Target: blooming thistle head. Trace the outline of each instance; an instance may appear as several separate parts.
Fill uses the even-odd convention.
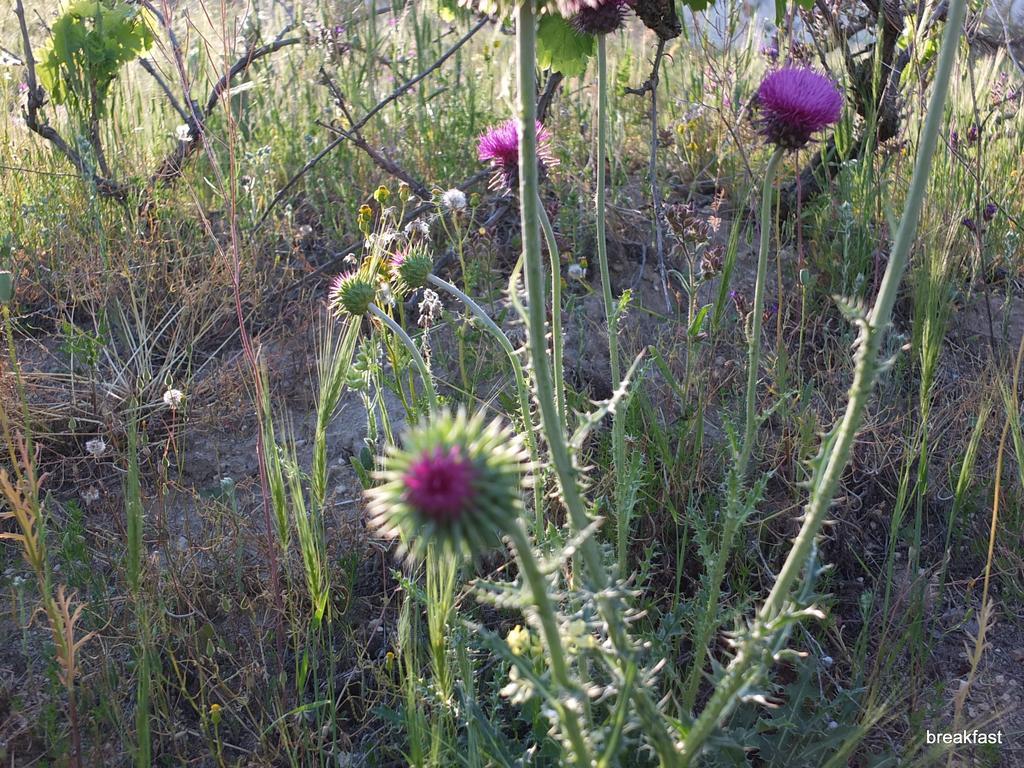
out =
[[[331,283],[328,294],[328,306],[336,316],[353,316],[357,317],[365,315],[376,297],[376,289],[373,283],[366,277],[356,272],[350,271],[338,275]]]
[[[433,261],[429,253],[424,248],[413,248],[406,250],[401,250],[392,256],[390,263],[393,274],[397,277],[397,286],[400,293],[406,293],[416,290],[425,286],[433,268]]]
[[[623,25],[629,6],[629,0],[588,0],[588,2],[574,3],[579,6],[577,11],[568,17],[570,23],[580,34],[600,35],[613,33]]]
[[[526,456],[518,438],[496,420],[485,426],[482,414],[469,417],[463,409],[456,414],[441,412],[406,432],[403,447],[391,447],[376,477],[381,483],[367,492],[370,523],[384,536],[400,538],[401,549],[410,560],[420,560],[430,543],[441,545],[447,553],[454,555],[473,555],[500,546],[502,535],[514,526],[522,511],[521,490],[524,479]]]
[[[811,69],[802,67],[784,67],[767,74],[757,91],[757,105],[760,111],[759,130],[766,139],[783,149],[792,150],[804,147],[815,133],[837,122],[841,115],[843,99],[838,87],[827,77]]]
[[[520,132],[518,119],[511,119],[486,131],[478,138],[478,157],[480,161],[489,163],[494,171],[492,186],[497,189],[514,190],[518,184]],[[541,123],[536,122],[537,154],[542,167],[557,165],[557,163],[550,150],[550,134]]]

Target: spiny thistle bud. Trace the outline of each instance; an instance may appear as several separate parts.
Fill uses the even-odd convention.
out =
[[[402,448],[391,447],[376,478],[382,483],[367,492],[370,523],[385,536],[400,538],[402,552],[411,560],[420,560],[430,543],[439,544],[450,555],[474,555],[500,546],[502,535],[511,529],[522,512],[521,489],[524,482],[526,455],[517,436],[496,420],[485,426],[482,413],[469,417],[463,409],[456,414],[440,412],[406,432]]]
[[[815,133],[837,122],[841,116],[843,100],[841,93],[833,81],[824,75],[804,67],[784,67],[766,75],[757,91],[757,105],[760,111],[758,127],[764,137],[782,149],[793,150],[804,147]]]
[[[433,262],[431,256],[424,250],[417,248],[410,251],[400,251],[391,258],[391,266],[398,279],[398,290],[403,293],[416,290],[426,285],[433,268]]]
[[[339,316],[353,316],[357,317],[365,315],[376,298],[376,290],[372,282],[364,276],[354,272],[346,272],[336,277],[332,282],[329,289],[328,298],[329,306],[332,312]]]
[[[625,20],[628,8],[627,0],[597,0],[593,2],[580,5],[580,10],[570,17],[570,22],[577,31],[583,34],[601,35],[613,33],[621,27]]]

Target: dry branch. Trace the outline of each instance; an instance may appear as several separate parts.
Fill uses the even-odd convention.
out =
[[[204,108],[200,108],[185,88],[185,106],[180,102],[151,62],[144,58],[140,60],[141,65],[157,82],[165,97],[189,128],[188,141],[177,141],[175,147],[164,159],[150,176],[150,186],[157,183],[166,184],[180,177],[187,161],[197,150],[205,135],[205,120],[217,106],[236,78],[249,70],[253,63],[284,48],[302,42],[300,37],[283,37],[293,27],[287,27],[272,43],[251,48],[232,65],[213,86]],[[41,117],[40,111],[47,103],[45,90],[38,83],[35,60],[22,0],[15,0],[15,10],[21,33],[28,90],[22,112],[27,127],[49,143],[69,160],[81,177],[91,182],[101,196],[125,202],[132,191],[131,187],[112,178],[106,166],[95,119],[91,124],[89,140],[96,154],[98,164],[102,172],[98,172],[58,131]],[[176,67],[184,74],[184,60],[180,45],[167,19],[149,2],[141,4],[153,13],[167,33]]]

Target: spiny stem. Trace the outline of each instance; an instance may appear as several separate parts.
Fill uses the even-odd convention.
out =
[[[967,0],[951,0],[933,86],[915,163],[915,167],[902,218],[894,240],[891,255],[873,308],[863,323],[860,349],[857,353],[854,378],[844,416],[831,437],[819,471],[815,475],[802,527],[771,591],[749,635],[741,646],[704,710],[691,727],[683,746],[680,768],[690,765],[720,721],[736,702],[739,691],[753,678],[764,672],[765,636],[787,605],[793,586],[815,549],[815,538],[825,520],[841,476],[848,463],[852,446],[879,368],[879,354],[915,237],[941,125],[951,77],[964,24]],[[774,644],[776,648],[783,638],[777,638]]]
[[[566,425],[566,407],[563,362],[563,345],[561,311],[561,271],[559,254],[553,228],[544,206],[541,202],[538,207],[540,221],[548,247],[551,270],[552,309],[551,316],[551,353],[553,364],[553,377],[557,408],[562,424]]]
[[[531,4],[525,3],[519,7],[517,17],[517,51],[520,134],[520,209],[523,250],[522,259],[529,302],[526,317],[536,399],[540,410],[542,426],[573,530],[578,533],[590,524],[565,435],[554,404],[551,370],[546,344],[545,279],[539,227],[538,176],[536,131],[535,34],[536,16]],[[598,592],[597,603],[602,617],[608,626],[609,638],[625,664],[634,656],[622,613],[621,599],[606,592],[609,579],[598,544],[593,537],[584,537],[579,549],[585,570],[585,580],[593,591]],[[649,692],[641,685],[633,686],[631,695],[646,732],[663,765],[673,765],[675,748]]]
[[[525,437],[532,463],[536,466],[540,467],[540,456],[530,408],[528,386],[524,370],[514,347],[505,334],[490,317],[479,304],[454,285],[434,274],[430,274],[428,280],[434,286],[458,298],[484,326],[496,340],[505,352],[511,364],[524,425]],[[536,482],[533,489],[536,520],[536,532],[539,537],[544,529],[543,483]]]
[[[412,359],[418,370],[428,395],[431,411],[436,411],[438,406],[437,397],[431,374],[418,348],[402,327],[386,313],[374,304],[369,305],[369,311],[389,328],[408,350]]]
[[[533,608],[538,619],[548,653],[552,678],[560,690],[560,694],[570,696],[572,700],[561,705],[561,719],[575,754],[575,762],[582,766],[591,766],[590,750],[584,738],[580,724],[577,709],[581,702],[582,693],[572,680],[561,638],[555,608],[548,590],[548,584],[535,557],[529,540],[521,523],[517,521],[511,528],[509,534],[524,581],[529,589],[533,602]]]
[[[708,577],[706,601],[694,642],[694,656],[682,696],[682,711],[689,713],[693,707],[703,674],[708,642],[718,627],[717,613],[722,584],[730,555],[743,515],[743,496],[759,420],[757,412],[757,384],[759,376],[764,298],[771,230],[775,178],[784,153],[781,148],[774,151],[766,168],[762,191],[759,250],[748,349],[748,372],[745,405],[745,429],[736,464],[729,474],[725,514],[719,550]]]
[[[606,172],[608,105],[607,60],[605,35],[598,35],[597,71],[598,107],[598,124],[596,174],[596,224],[597,252],[607,327],[612,390],[617,391],[621,383],[621,369],[618,339],[618,325],[617,310],[612,293],[607,252],[606,231]],[[625,496],[624,492],[626,464],[624,422],[624,409],[618,408],[613,415],[612,432],[613,469],[615,481],[615,490],[613,504],[617,518],[617,556],[620,569],[625,573],[628,569],[628,552],[629,516],[624,504]]]
[[[762,192],[759,251],[748,348],[748,373],[745,406],[745,428],[737,469],[742,482],[746,477],[757,429],[758,419],[756,408],[761,346],[761,338],[767,265],[772,226],[773,190],[775,177],[784,153],[784,149],[778,148],[773,153],[766,168]]]

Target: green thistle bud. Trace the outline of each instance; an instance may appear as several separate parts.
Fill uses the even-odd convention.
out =
[[[398,278],[398,288],[403,293],[419,289],[425,286],[433,268],[433,262],[431,256],[425,251],[417,249],[408,252],[400,252],[393,257],[391,262],[392,267]]]
[[[496,420],[486,426],[481,413],[469,418],[463,409],[456,414],[441,412],[406,432],[403,448],[392,447],[382,461],[384,469],[375,475],[381,484],[367,492],[371,524],[385,536],[400,538],[401,549],[410,560],[420,560],[430,543],[440,544],[449,555],[474,555],[501,546],[501,537],[515,525],[523,509],[520,493],[525,481],[526,455],[518,437]]]
[[[365,316],[376,297],[376,289],[372,282],[362,275],[352,272],[347,272],[336,277],[331,284],[328,296],[329,306],[336,315]]]

